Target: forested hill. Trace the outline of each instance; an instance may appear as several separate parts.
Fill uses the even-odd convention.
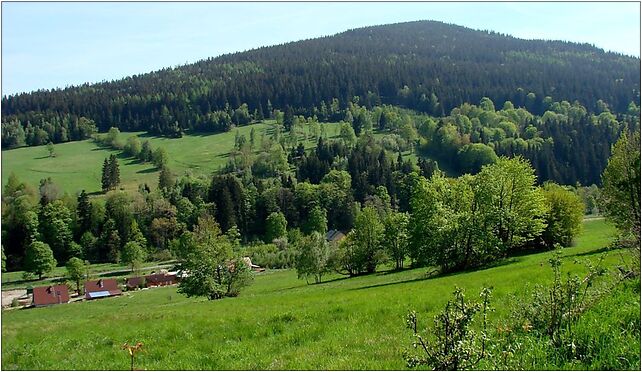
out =
[[[640,59],[607,52],[589,45],[555,41],[532,41],[431,21],[419,21],[355,29],[331,36],[295,42],[226,55],[175,68],[171,68],[114,81],[49,91],[45,90],[2,98],[3,122],[18,121],[38,127],[60,120],[65,116],[84,117],[94,120],[101,131],[117,125],[121,130],[144,130],[164,134],[176,129],[194,129],[208,119],[208,114],[220,110],[230,112],[246,102],[250,113],[261,116],[275,109],[289,110],[306,115],[316,114],[323,120],[323,109],[328,110],[335,97],[342,108],[357,95],[367,108],[382,103],[395,104],[439,116],[466,102],[479,102],[483,96],[500,103],[510,99],[516,107],[525,107],[534,114],[543,114],[545,99],[578,101],[591,111],[597,110],[599,100],[606,102],[614,114],[625,112],[630,102],[638,102],[640,89]]]

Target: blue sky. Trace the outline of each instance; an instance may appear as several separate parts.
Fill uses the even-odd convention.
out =
[[[636,56],[640,56],[640,3],[314,3],[13,3],[2,2],[2,95],[44,88],[50,88],[115,79],[231,52],[331,34],[362,26],[428,19],[452,23],[476,29],[487,29],[527,39],[552,39],[591,43],[603,49]]]

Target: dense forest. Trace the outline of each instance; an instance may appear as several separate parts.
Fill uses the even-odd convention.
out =
[[[277,111],[268,135],[246,137],[238,133],[231,146],[229,161],[219,174],[177,177],[168,167],[167,154],[161,147],[152,149],[147,141],[140,143],[136,137],[129,137],[124,145],[117,127],[95,139],[103,145],[122,149],[125,156],[151,162],[161,169],[157,185],[139,185],[139,192],[129,193],[118,190],[118,159],[114,156],[102,162],[104,199],[91,199],[84,191],[75,195],[61,192],[51,179],[42,179],[37,190],[12,175],[3,190],[2,244],[9,268],[24,268],[33,241],[43,242],[50,246],[54,260],[65,262],[72,257],[81,257],[92,262],[117,262],[128,255],[126,245],[133,241],[146,250],[148,256],[159,259],[180,255],[191,231],[196,231],[203,218],[213,220],[223,233],[245,244],[249,256],[258,263],[270,267],[290,267],[294,265],[299,246],[313,232],[324,233],[331,229],[349,231],[374,224],[373,220],[391,218],[390,228],[398,227],[404,213],[416,217],[425,204],[417,193],[425,180],[436,184],[427,189],[443,193],[426,197],[444,199],[444,206],[467,218],[469,212],[476,218],[490,218],[501,213],[493,209],[482,213],[479,208],[453,203],[469,194],[472,206],[482,202],[475,196],[490,186],[479,198],[492,198],[494,188],[513,189],[511,177],[524,177],[525,189],[519,195],[533,193],[538,208],[527,207],[543,223],[521,244],[503,243],[517,250],[530,247],[550,247],[557,242],[569,243],[570,239],[560,235],[551,240],[546,229],[557,216],[549,213],[557,207],[545,201],[544,196],[572,200],[573,215],[580,217],[600,207],[600,196],[595,187],[563,187],[548,183],[539,186],[531,162],[522,156],[498,157],[492,149],[503,142],[482,141],[474,144],[489,150],[492,157],[481,164],[476,162],[485,155],[470,157],[465,145],[455,152],[458,166],[464,168],[480,167],[476,176],[467,174],[454,181],[446,180],[436,161],[403,157],[401,152],[418,145],[431,147],[432,142],[461,145],[469,133],[441,129],[454,127],[451,116],[436,122],[431,117],[390,106],[377,107],[372,113],[357,104],[350,104],[347,118],[359,118],[341,122],[340,136],[332,139],[323,134],[323,125],[299,116],[293,118],[289,132],[284,131],[285,115]],[[496,112],[487,99],[480,106],[468,105],[469,115],[476,110],[480,116],[508,116],[516,110],[508,107]],[[510,137],[515,143],[525,142],[528,148],[546,140],[537,132],[529,139],[520,138],[530,125],[518,129],[520,136]],[[616,121],[603,124],[618,137],[627,131],[626,126]],[[350,273],[372,270],[368,265],[345,269]],[[316,146],[306,150],[301,142],[303,138],[316,141]],[[592,128],[602,126],[594,115],[586,119]],[[486,257],[473,260],[479,264],[497,254]],[[421,264],[423,252],[412,260]],[[501,230],[500,226],[487,232],[492,235]],[[528,120],[538,125],[540,119],[534,117]],[[506,203],[495,200],[497,209]],[[459,187],[464,194],[454,198]],[[468,130],[485,130],[492,125]],[[534,216],[526,215],[525,221],[533,220]],[[375,134],[374,122],[380,125]]]
[[[318,117],[320,121],[337,120],[334,114],[346,108],[355,96],[369,109],[380,103],[397,105],[435,116],[441,116],[466,102],[479,102],[484,96],[499,104],[509,100],[517,107],[522,107],[539,116],[547,110],[547,100],[578,102],[590,112],[601,112],[598,100],[606,103],[615,115],[627,112],[630,102],[639,102],[640,82],[639,59],[604,51],[589,45],[552,41],[527,41],[491,32],[479,31],[433,21],[421,21],[355,29],[331,36],[295,42],[216,57],[191,64],[130,77],[115,81],[13,95],[2,99],[3,135],[9,123],[19,123],[26,132],[25,137],[10,143],[3,138],[3,147],[69,141],[88,137],[87,120],[93,121],[101,133],[113,126],[125,131],[144,130],[163,135],[176,135],[185,130],[221,131],[246,122],[249,114],[259,120],[274,110]]]

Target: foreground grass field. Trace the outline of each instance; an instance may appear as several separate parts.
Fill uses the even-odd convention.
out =
[[[551,281],[551,271],[547,264],[551,253],[541,253],[507,259],[495,267],[453,275],[426,277],[426,268],[382,273],[353,278],[330,276],[318,285],[309,285],[297,278],[294,270],[271,271],[257,275],[254,284],[238,297],[215,301],[186,298],[176,292],[176,288],[162,288],[128,293],[123,297],[34,309],[6,311],[2,313],[2,369],[129,369],[129,356],[121,348],[123,343],[143,342],[145,351],[137,358],[137,368],[166,370],[221,369],[406,369],[401,352],[409,347],[412,339],[402,320],[409,309],[416,309],[423,327],[433,324],[431,320],[450,297],[455,285],[464,288],[469,297],[474,298],[483,286],[494,286],[493,303],[497,310],[490,317],[491,325],[508,316],[511,295],[523,296],[528,287]],[[583,267],[578,260],[599,258],[602,250],[610,241],[615,230],[601,219],[585,222],[585,229],[575,246],[564,250],[564,271],[582,272]],[[607,334],[618,318],[609,318],[613,306],[619,304],[621,310],[635,308],[633,315],[639,317],[639,290],[636,295],[627,294],[610,298],[602,312],[587,316],[585,328]],[[625,348],[621,353],[639,367],[640,336],[632,333]],[[606,252],[605,263],[611,267],[620,261],[621,251]],[[542,360],[534,369],[559,369],[553,361]],[[574,365],[563,367],[577,369],[606,367],[598,363],[594,365]],[[605,338],[609,343],[622,344]],[[601,322],[597,329],[594,321]]]
[[[101,175],[103,160],[113,153],[119,156],[121,187],[128,191],[136,191],[139,184],[146,183],[155,188],[158,181],[158,170],[151,163],[142,163],[135,159],[127,157],[114,150],[97,146],[92,140],[55,144],[56,157],[49,157],[46,146],[38,146],[2,151],[2,182],[4,186],[13,171],[19,179],[37,187],[41,179],[49,177],[64,191],[74,194],[84,189],[89,193],[101,192]],[[186,135],[179,139],[149,136],[142,132],[134,133],[120,133],[123,144],[129,136],[137,136],[143,141],[148,139],[154,149],[161,146],[168,152],[170,169],[179,176],[189,170],[195,175],[212,173],[218,170],[226,164],[236,135],[236,128],[229,132],[209,135]],[[270,134],[270,123],[259,123],[238,128],[239,133],[249,138],[251,130],[255,129],[257,148],[262,133]],[[338,123],[323,123],[328,137],[332,138],[338,135],[339,127]],[[314,146],[312,142],[306,140],[305,144],[308,148]]]

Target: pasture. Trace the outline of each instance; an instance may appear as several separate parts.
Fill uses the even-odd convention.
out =
[[[55,157],[49,157],[46,146],[34,146],[2,151],[2,185],[6,184],[10,174],[14,172],[19,179],[37,188],[41,179],[49,177],[60,187],[61,191],[73,194],[83,189],[90,193],[101,193],[101,175],[103,160],[111,154],[118,155],[120,168],[121,188],[127,191],[136,191],[139,184],[146,183],[152,188],[156,187],[158,180],[158,170],[152,163],[144,163],[125,155],[120,151],[98,146],[93,140],[55,144]],[[256,149],[258,153],[261,134],[265,132],[268,137],[271,130],[269,121],[232,129],[228,132],[215,134],[188,134],[179,139],[151,136],[141,132],[124,132],[120,134],[120,139],[123,144],[129,136],[138,136],[141,141],[148,140],[154,149],[160,146],[166,149],[169,156],[169,168],[177,175],[182,175],[188,171],[195,175],[207,175],[217,171],[227,163],[230,151],[233,146],[237,130],[249,140],[250,132],[254,127],[257,144]],[[327,136],[331,138],[338,136],[339,127],[338,123],[323,123]],[[304,141],[306,148],[314,147],[315,143]]]
[[[298,279],[295,270],[272,270],[256,275],[255,282],[238,297],[214,301],[184,297],[171,287],[129,292],[121,297],[33,309],[5,311],[2,315],[2,369],[101,369],[124,370],[129,368],[129,355],[120,347],[125,343],[143,342],[145,350],[137,356],[136,368],[152,370],[231,369],[406,369],[402,354],[412,343],[410,331],[405,328],[404,317],[411,308],[418,312],[421,328],[432,325],[432,317],[441,310],[456,286],[463,288],[469,298],[476,298],[483,286],[492,286],[494,311],[489,317],[492,326],[510,315],[513,295],[520,300],[536,283],[549,283],[552,277],[548,262],[551,252],[507,258],[493,267],[455,274],[427,276],[427,268],[408,269],[396,272],[383,270],[374,274],[352,278],[330,275],[317,285],[309,285]],[[599,360],[576,365],[558,365],[543,358],[532,369],[639,368],[640,333],[612,335],[608,330],[631,318],[639,320],[640,298],[633,285],[605,299],[583,319],[585,330],[599,332],[605,345]],[[586,221],[584,230],[574,247],[564,249],[564,271],[579,273],[584,271],[583,260],[597,260],[602,254],[606,254],[605,265],[610,268],[621,262],[622,253],[618,251],[603,252],[616,230],[603,220]],[[623,366],[609,363],[623,363],[620,356],[629,362]]]

